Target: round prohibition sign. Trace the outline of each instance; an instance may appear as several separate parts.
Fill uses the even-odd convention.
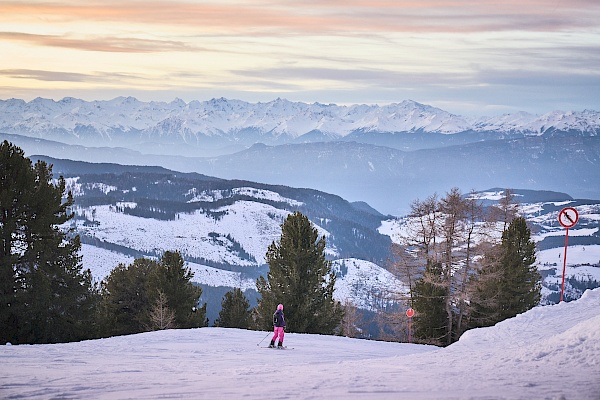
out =
[[[415,312],[414,311],[412,308],[410,308],[406,310],[406,314],[408,318],[409,318],[413,317]]]
[[[567,207],[562,209],[559,213],[558,218],[559,223],[566,229],[572,228],[578,221],[578,213],[576,209],[572,207]]]

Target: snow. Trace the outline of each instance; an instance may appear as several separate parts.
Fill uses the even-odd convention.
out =
[[[400,398],[421,399],[599,399],[600,392],[600,289],[589,290],[577,301],[536,308],[491,327],[468,331],[458,342],[446,348],[402,343],[381,342],[330,336],[286,333],[285,344],[294,349],[276,350],[265,348],[271,335],[267,332],[219,328],[205,328],[162,331],[65,344],[0,346],[0,397],[27,399],[79,398],[112,399],[198,398],[215,399],[263,399],[267,398],[320,399],[396,399]]]
[[[591,264],[600,264],[600,245],[593,245],[583,246],[579,245],[575,246],[569,245],[567,249],[567,266]],[[551,265],[555,263],[562,267],[564,260],[564,247],[562,248],[557,248],[539,251],[536,255],[538,263],[542,265],[546,264]]]
[[[223,190],[217,190],[205,191],[198,194],[196,189],[192,189],[188,195],[194,196],[188,202],[208,201],[212,202],[235,195],[246,196],[252,197],[257,199],[270,200],[276,202],[283,202],[295,207],[303,206],[303,203],[292,199],[286,198],[275,192],[267,190],[248,187],[241,187],[232,189],[230,194]]]
[[[95,220],[102,222],[97,226],[84,226],[82,220],[78,221],[78,231],[100,240],[124,246],[144,252],[162,252],[166,249],[179,249],[185,256],[199,257],[218,262],[228,262],[235,265],[247,266],[264,263],[264,255],[269,244],[281,235],[281,224],[288,213],[268,205],[253,202],[239,201],[232,205],[215,210],[225,213],[218,221],[200,211],[184,215],[172,221],[143,218],[118,212],[116,207],[108,205],[95,206]],[[247,252],[255,258],[256,262],[243,259],[237,254],[228,250],[227,235],[238,241]],[[126,206],[131,207],[136,204],[118,203],[119,207]]]
[[[120,264],[130,265],[134,262],[135,258],[124,254],[97,247],[92,245],[82,244],[82,255],[84,268],[90,268],[95,281],[100,281],[106,279],[110,274],[112,270]],[[216,287],[221,286],[237,287],[243,290],[256,288],[254,280],[249,278],[243,278],[240,272],[227,271],[196,263],[190,262],[185,262],[185,267],[190,269],[194,275],[192,281]],[[157,259],[154,257],[148,257],[146,258]]]
[[[397,294],[406,294],[409,288],[401,281],[388,271],[371,262],[354,258],[334,260],[332,264],[332,270],[339,274],[336,280],[334,295],[334,299],[339,301],[343,304],[347,299],[352,301],[354,306],[360,308],[374,311],[394,301],[393,297]],[[339,276],[340,271],[343,273]]]
[[[122,253],[112,251],[91,245],[87,244],[82,244],[81,247],[82,263],[85,269],[90,269],[95,280],[98,281],[105,279],[110,273],[110,272],[120,264],[129,265],[133,263],[136,257],[128,256]]]
[[[28,103],[18,99],[0,100],[0,131],[42,137],[53,131],[65,132],[81,141],[85,139],[81,129],[92,131],[104,141],[116,139],[116,132],[129,133],[133,138],[139,131],[145,135],[179,137],[184,141],[193,136],[235,136],[246,129],[256,130],[261,133],[271,135],[274,139],[285,135],[295,139],[315,129],[340,138],[357,130],[383,132],[435,132],[450,134],[472,130],[484,132],[518,132],[530,135],[539,135],[554,128],[567,131],[573,130],[595,135],[600,131],[600,115],[597,111],[569,112],[555,111],[539,116],[522,112],[494,117],[481,117],[472,119],[452,114],[440,109],[409,100],[387,105],[336,105],[310,104],[277,99],[267,103],[248,103],[243,101],[220,98],[207,101],[193,101],[187,104],[180,100],[169,102],[143,102],[131,97],[121,97],[106,101],[85,101],[68,97],[60,101],[37,98]]]

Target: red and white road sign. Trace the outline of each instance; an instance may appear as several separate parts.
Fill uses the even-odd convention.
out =
[[[407,309],[406,313],[407,317],[411,318],[412,317],[413,317],[415,312],[414,311],[412,308],[408,308],[410,309]]]
[[[577,223],[578,219],[578,213],[576,209],[572,207],[567,207],[562,209],[559,213],[558,218],[559,223],[565,228],[567,229],[571,228]]]

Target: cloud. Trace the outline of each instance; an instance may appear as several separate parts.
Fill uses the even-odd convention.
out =
[[[9,77],[15,79],[27,79],[50,82],[78,82],[85,83],[96,82],[115,83],[120,80],[148,80],[142,76],[115,72],[107,73],[100,72],[96,73],[80,73],[74,72],[56,71],[29,69],[1,69],[0,76]]]
[[[198,3],[177,1],[63,2],[42,3],[30,2],[4,2],[0,7],[0,19],[34,19],[61,23],[77,21],[113,22],[132,24],[170,25],[180,29],[185,26],[188,30],[229,35],[268,35],[272,34],[289,35],[307,34],[312,35],[351,35],[367,32],[371,33],[444,32],[452,33],[506,31],[554,31],[574,29],[580,30],[590,26],[597,26],[597,21],[600,16],[600,8],[596,0],[533,0],[525,1],[507,0],[492,2],[477,2],[470,0],[425,0],[421,1],[407,0],[346,1],[332,0],[326,1],[304,0],[290,2],[264,1],[219,1]]]
[[[105,37],[101,36],[89,36],[81,38],[74,38],[67,35],[45,35],[14,32],[0,32],[0,39],[11,41],[20,41],[43,46],[69,48],[73,49],[89,51],[108,52],[145,53],[173,51],[189,51],[198,49],[181,42],[169,40],[156,40],[133,38]]]
[[[67,72],[47,71],[41,70],[19,69],[5,69],[0,71],[0,75],[20,79],[30,79],[44,81],[78,82],[86,82],[95,78],[93,75],[87,74]]]
[[[285,67],[248,70],[235,70],[230,72],[241,76],[258,78],[269,82],[284,81],[291,82],[305,80],[328,81],[336,81],[351,87],[357,85],[367,85],[371,87],[389,88],[412,87],[416,85],[422,86],[429,85],[444,85],[465,84],[472,80],[472,73],[466,72],[449,73],[445,72],[410,72],[392,71],[379,69],[335,68]]]

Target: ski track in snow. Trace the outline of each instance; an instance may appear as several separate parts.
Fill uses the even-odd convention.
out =
[[[237,329],[209,328],[162,331],[65,344],[0,346],[0,397],[30,399],[75,398],[114,399],[197,398],[210,399],[329,399],[333,398],[422,399],[599,399],[600,392],[600,289],[589,290],[577,301],[548,306],[541,306],[491,327],[469,330],[458,342],[446,348],[423,345],[380,342],[340,337],[287,333],[284,340],[294,351],[277,351],[258,346],[258,342],[267,343],[272,333]]]

